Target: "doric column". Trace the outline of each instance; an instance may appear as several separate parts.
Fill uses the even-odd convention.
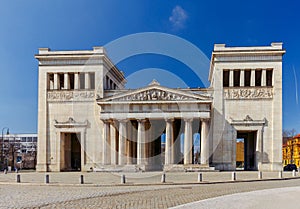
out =
[[[201,149],[201,164],[208,165],[209,165],[209,121],[207,120],[202,120],[201,123],[201,145],[200,143]]]
[[[144,119],[140,119],[142,120],[138,120],[138,125],[137,142],[137,164],[139,165],[143,164],[145,159],[144,160],[145,150],[145,124],[146,120]]]
[[[58,73],[54,73],[54,89],[57,90],[59,89],[59,84]]]
[[[79,73],[75,73],[74,76],[74,88],[75,90],[79,89],[80,82],[79,79]]]
[[[111,139],[110,143],[112,144],[110,144],[111,150],[111,163],[112,165],[116,165],[118,164],[118,160],[117,143],[118,139],[117,134],[117,130],[116,126],[117,127],[116,123],[117,123],[116,121],[112,121],[110,124],[110,133],[111,133],[110,135]]]
[[[250,86],[255,86],[255,69],[251,69],[251,75],[250,79],[251,77],[250,82]]]
[[[118,164],[120,165],[124,165],[126,162],[126,154],[125,156],[126,148],[126,143],[127,137],[126,124],[127,120],[120,120],[119,123],[119,157]]]
[[[261,83],[262,85],[260,86],[266,86],[266,69],[263,69],[262,72],[262,78]]]
[[[90,78],[90,74],[89,73],[85,73],[85,89],[90,89],[91,87]]]
[[[137,164],[137,122],[134,121],[132,125],[133,125],[132,130],[132,141],[133,145],[132,148],[133,164]]]
[[[102,149],[103,147],[102,154],[102,161],[103,165],[106,165],[111,164],[111,154],[110,149],[111,151],[110,143],[111,145],[110,125],[110,121],[108,120],[104,120],[104,125],[103,140],[103,144]]]
[[[128,139],[126,140],[127,160],[127,164],[132,164],[132,126],[130,122],[127,125],[127,133]]]
[[[240,86],[243,87],[244,85],[244,79],[245,81],[244,72],[245,72],[244,69],[241,69],[240,74]]]
[[[174,139],[173,128],[173,123],[174,119],[173,118],[171,119],[166,119],[166,134],[165,151],[165,163],[166,165],[171,164],[173,164],[172,159],[173,161],[173,156],[172,158],[173,152],[173,143]]]
[[[192,139],[192,120],[194,120],[190,118],[188,119],[184,119],[185,123],[184,141],[184,164],[191,164],[192,162],[192,144],[193,146]]]
[[[64,89],[70,89],[69,73],[68,75],[68,73],[64,73]]]
[[[234,85],[234,77],[233,72],[234,74],[233,70],[229,70],[229,87],[233,87]]]

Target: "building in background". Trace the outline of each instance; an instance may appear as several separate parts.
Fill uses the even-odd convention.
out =
[[[34,169],[36,164],[37,150],[37,134],[10,134],[8,135],[4,135],[2,140],[2,136],[0,136],[1,148],[1,150],[2,168],[11,167],[9,168],[28,169]]]
[[[283,143],[282,151],[283,157],[283,164],[284,166],[288,164],[294,164],[298,167],[300,167],[300,134],[297,135],[293,137],[289,137],[286,141],[286,143]]]
[[[238,140],[236,144],[236,167],[242,169],[244,169],[244,141],[242,140]]]

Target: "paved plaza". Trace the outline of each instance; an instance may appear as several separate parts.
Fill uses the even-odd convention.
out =
[[[236,172],[237,181],[231,181],[231,172],[203,172],[203,181],[199,183],[197,181],[198,173],[166,173],[166,183],[161,183],[161,172],[131,173],[125,173],[126,179],[126,183],[121,185],[121,173],[49,173],[50,183],[45,185],[45,173],[28,172],[24,173],[20,172],[21,183],[16,183],[16,173],[0,174],[0,207],[3,208],[167,208],[210,198],[239,193],[276,188],[288,188],[300,186],[300,178],[292,176],[292,172],[284,172],[283,179],[279,179],[277,172],[271,172],[263,173],[263,180],[258,180],[258,172]],[[79,183],[80,175],[84,176],[84,184]],[[225,200],[223,204],[229,204]]]

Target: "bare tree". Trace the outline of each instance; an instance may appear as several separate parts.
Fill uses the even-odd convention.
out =
[[[285,137],[294,137],[296,135],[297,131],[293,128],[294,129],[283,129],[282,136]]]

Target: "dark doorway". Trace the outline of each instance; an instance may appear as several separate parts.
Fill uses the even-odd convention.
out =
[[[62,150],[63,150],[61,158],[61,170],[64,171],[81,171],[81,151],[80,138],[80,134],[74,133],[62,133],[62,137],[61,141],[62,145]]]
[[[81,146],[79,141],[78,134],[72,133],[71,136],[71,169],[77,171],[81,171]]]
[[[238,131],[237,134],[237,150],[236,156],[237,156],[236,160],[237,164],[237,169],[242,168],[249,171],[257,170],[255,151],[256,149],[256,136],[257,132],[255,131]],[[244,162],[243,162],[238,158],[242,159],[241,155],[240,157],[242,150],[243,152],[244,158]]]

